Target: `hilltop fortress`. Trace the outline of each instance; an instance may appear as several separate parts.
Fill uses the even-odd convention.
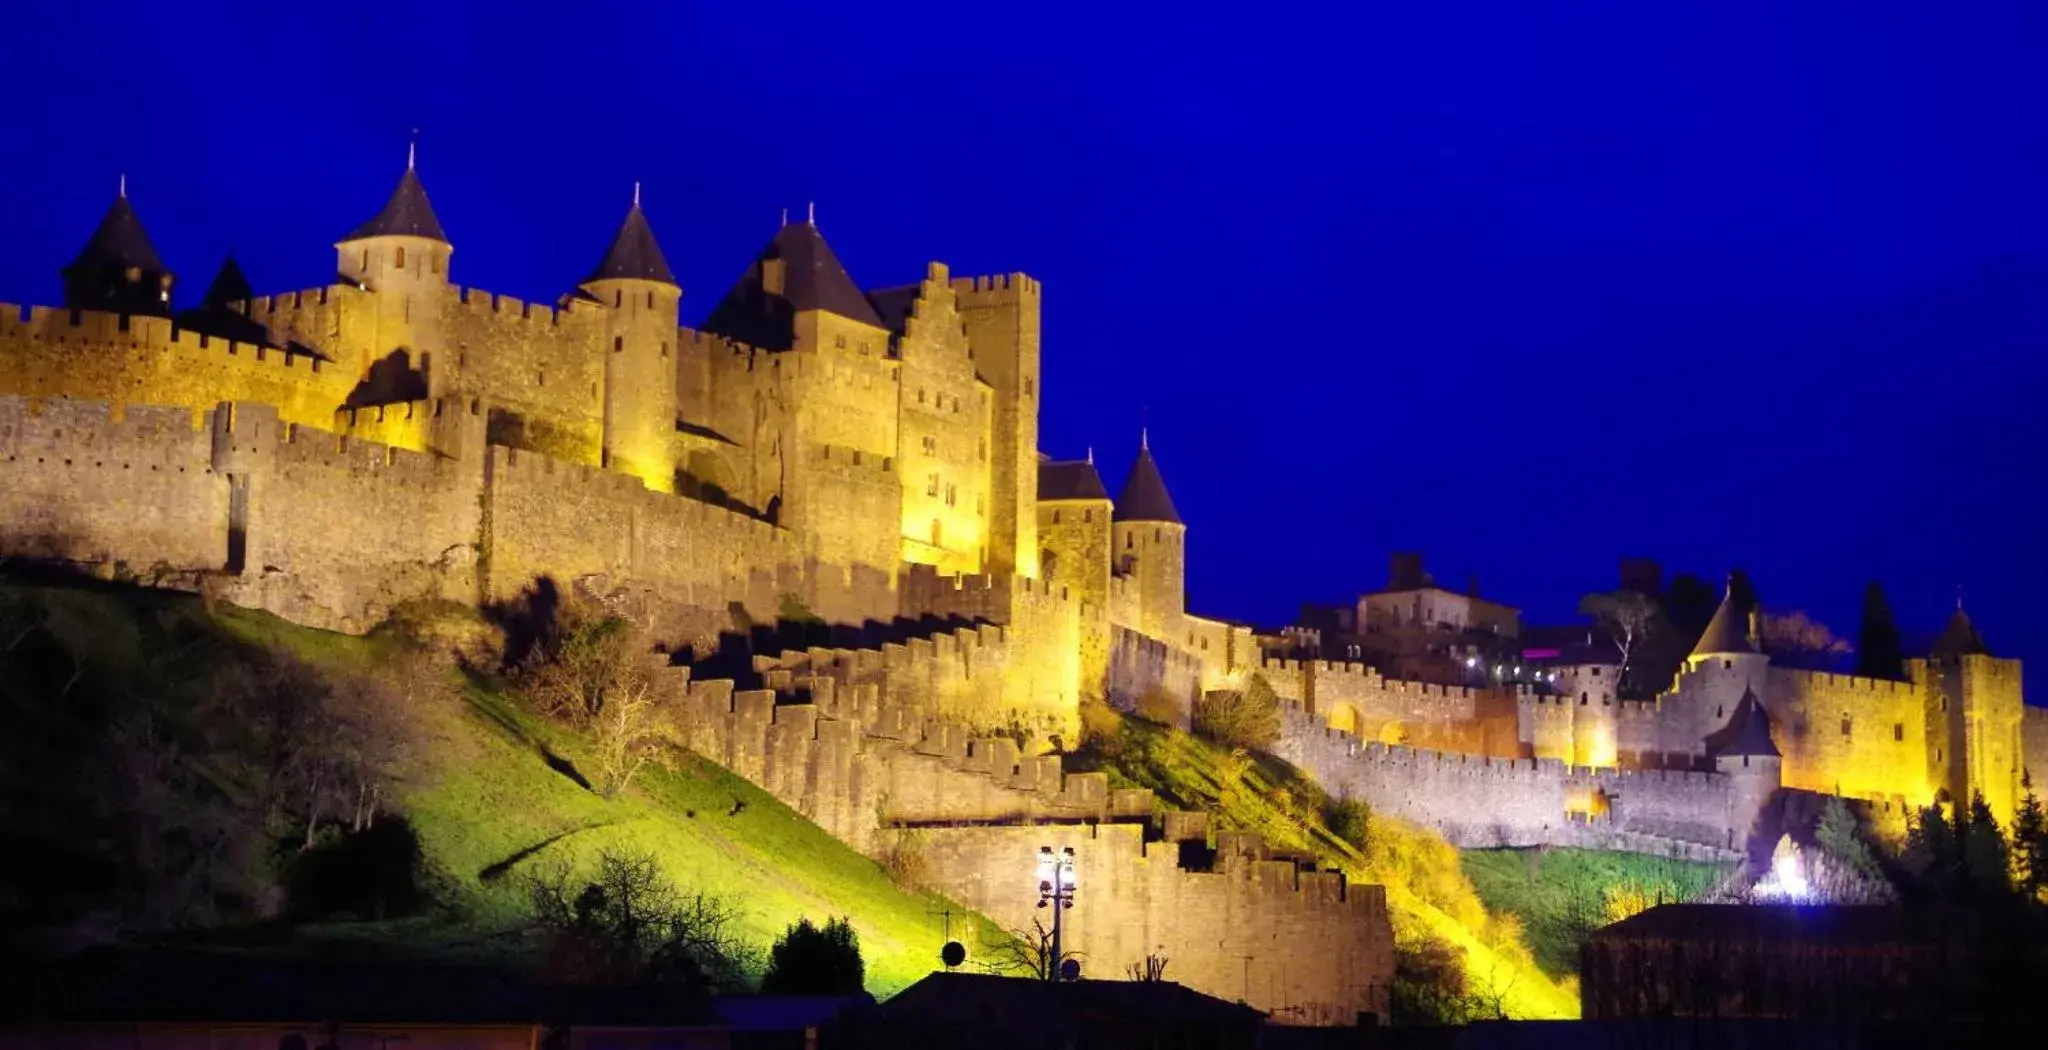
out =
[[[1389,678],[1358,660],[1295,659],[1296,641],[1188,613],[1184,604],[1186,530],[1148,445],[1113,500],[1091,460],[1051,461],[1038,451],[1041,288],[1023,273],[960,278],[933,262],[918,282],[866,290],[849,276],[813,222],[785,223],[696,330],[679,324],[680,289],[637,198],[589,276],[552,303],[529,303],[453,284],[451,245],[410,162],[382,211],[336,243],[337,284],[258,297],[231,260],[193,308],[173,308],[174,285],[124,192],[68,268],[62,307],[0,306],[0,554],[79,564],[107,576],[193,589],[319,627],[361,633],[412,601],[503,607],[550,587],[631,610],[684,653],[710,654],[724,636],[791,615],[871,628],[869,641],[762,653],[725,681],[663,672],[692,741],[858,847],[878,855],[918,836],[946,890],[1000,918],[1028,924],[1031,895],[996,886],[1059,823],[1087,830],[1080,942],[1113,969],[1173,943],[1178,975],[1196,987],[1325,1020],[1383,1008],[1392,963],[1383,896],[1295,858],[1058,766],[1088,697],[1184,724],[1196,697],[1264,677],[1285,705],[1280,752],[1329,787],[1473,845],[1568,843],[1725,858],[1744,850],[1779,801],[1796,792],[1846,794],[1885,812],[1980,792],[2003,819],[2014,811],[2023,765],[2048,759],[2048,731],[2022,707],[2018,663],[1992,657],[1961,610],[1935,651],[1893,682],[1776,667],[1756,646],[1742,611],[1725,601],[1669,690],[1647,702],[1617,696],[1618,662],[1596,651],[1550,661],[1541,679],[1462,686]],[[1514,610],[1417,583],[1361,598],[1357,622],[1424,663],[1477,633],[1516,650]],[[1215,974],[1187,969],[1223,927],[1236,940]],[[1284,965],[1305,944],[1330,966]]]

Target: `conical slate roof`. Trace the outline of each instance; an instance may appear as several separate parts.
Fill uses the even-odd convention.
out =
[[[1749,640],[1745,613],[1736,608],[1731,589],[1724,597],[1691,654],[1696,657],[1712,654],[1753,653],[1757,651]]]
[[[203,305],[210,309],[223,309],[236,302],[247,302],[254,298],[253,288],[234,257],[229,255],[209,286],[202,301]]]
[[[634,279],[655,281],[672,285],[677,283],[640,206],[636,189],[635,199],[604,257],[585,282],[609,279]]]
[[[816,309],[882,329],[885,324],[842,265],[813,223],[786,223],[705,322],[703,330],[768,349],[787,349],[793,341],[793,323],[795,314]],[[764,270],[775,261],[781,264],[780,289],[772,289],[764,277]]]
[[[1109,496],[1092,462],[1055,461],[1041,464],[1038,476],[1038,501],[1077,500],[1108,500]]]
[[[372,237],[396,235],[420,237],[446,243],[447,239],[429,202],[424,188],[413,167],[409,164],[396,189],[378,214],[345,237],[343,242]]]
[[[1114,519],[1120,521],[1139,521],[1184,524],[1173,503],[1148,445],[1141,444],[1141,449],[1114,507]]]
[[[1952,657],[1966,655],[1991,655],[1981,636],[1960,603],[1932,649],[1932,655],[1939,657]]]
[[[162,273],[164,266],[126,195],[122,192],[112,204],[91,237],[78,256],[66,269],[66,273],[90,269],[103,270],[123,270],[133,267],[148,273]]]
[[[1781,753],[1773,741],[1770,731],[1769,717],[1754,692],[1747,688],[1713,752],[1718,756],[1751,756],[1780,757]]]

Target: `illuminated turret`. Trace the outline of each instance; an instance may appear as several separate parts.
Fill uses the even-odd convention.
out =
[[[640,206],[639,188],[636,184],[632,203],[605,256],[581,286],[583,293],[609,310],[605,342],[603,453],[606,468],[635,475],[657,491],[673,491],[675,478],[676,368],[672,355],[677,335],[679,302],[682,294]]]
[[[1180,634],[1185,608],[1185,528],[1149,449],[1149,438],[1142,434],[1140,452],[1115,503],[1112,560],[1115,573],[1132,578],[1140,595],[1139,627],[1143,633],[1161,639],[1174,639]]]
[[[66,307],[124,313],[169,316],[174,275],[164,266],[127,197],[124,177],[117,197],[78,256],[62,271]]]

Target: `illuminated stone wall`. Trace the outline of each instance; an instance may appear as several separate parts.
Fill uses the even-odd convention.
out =
[[[355,372],[308,357],[175,330],[167,319],[0,304],[0,394],[209,409],[220,401],[249,401],[274,405],[286,422],[327,427],[357,381]]]
[[[1039,282],[1019,272],[999,275],[951,278],[959,313],[971,347],[977,374],[989,384],[991,400],[990,429],[989,571],[1039,577],[1035,508],[1038,479],[1042,288]]]
[[[1149,717],[1185,729],[1190,726],[1193,701],[1201,688],[1202,666],[1197,656],[1124,627],[1111,627],[1105,698],[1112,706],[1129,713],[1143,712]]]
[[[1211,837],[1197,814],[1169,824],[1165,841],[1147,841],[1143,825],[936,828],[902,832],[923,859],[937,888],[1009,929],[1029,930],[1048,915],[1036,907],[1035,866],[1040,846],[1075,850],[1075,904],[1063,914],[1064,949],[1080,955],[1083,976],[1120,981],[1152,955],[1168,960],[1165,978],[1206,994],[1244,1002],[1292,1025],[1348,1025],[1361,1013],[1386,1014],[1393,965],[1392,934],[1382,887],[1347,884],[1342,874],[1301,870],[1295,861],[1273,857],[1256,834],[1222,831]]]

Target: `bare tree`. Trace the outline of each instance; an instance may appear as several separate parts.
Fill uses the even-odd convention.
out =
[[[1855,651],[1847,639],[1836,636],[1826,624],[1811,618],[1802,611],[1794,610],[1783,613],[1760,611],[1758,618],[1759,641],[1765,651],[1773,653],[1809,653],[1830,656],[1843,656]]]
[[[1635,669],[1644,646],[1662,630],[1662,614],[1655,600],[1638,592],[1622,590],[1587,595],[1580,601],[1580,614],[1592,616],[1613,641],[1621,658],[1620,678],[1626,681]]]
[[[655,759],[665,747],[682,745],[681,734],[666,714],[645,659],[651,648],[627,621],[614,617],[573,622],[551,649],[535,651],[522,668],[528,695],[541,710],[570,726],[590,733],[598,768],[598,792],[608,799],[617,796],[647,763]]]
[[[1052,980],[1059,972],[1060,966],[1069,959],[1078,962],[1082,957],[1079,953],[1063,950],[1058,959],[1054,958],[1051,929],[1041,920],[1034,917],[1031,930],[1011,930],[1005,938],[992,944],[984,941],[984,947],[990,950],[991,961],[983,964],[987,972],[999,974],[1023,974],[1042,980]]]
[[[576,878],[563,865],[537,875],[528,886],[537,931],[541,936],[545,968],[553,979],[572,984],[636,984],[670,982],[729,989],[743,985],[756,953],[734,933],[739,913],[729,902],[709,894],[680,892],[665,878],[651,855],[607,851],[599,856],[597,870],[587,878]]]

